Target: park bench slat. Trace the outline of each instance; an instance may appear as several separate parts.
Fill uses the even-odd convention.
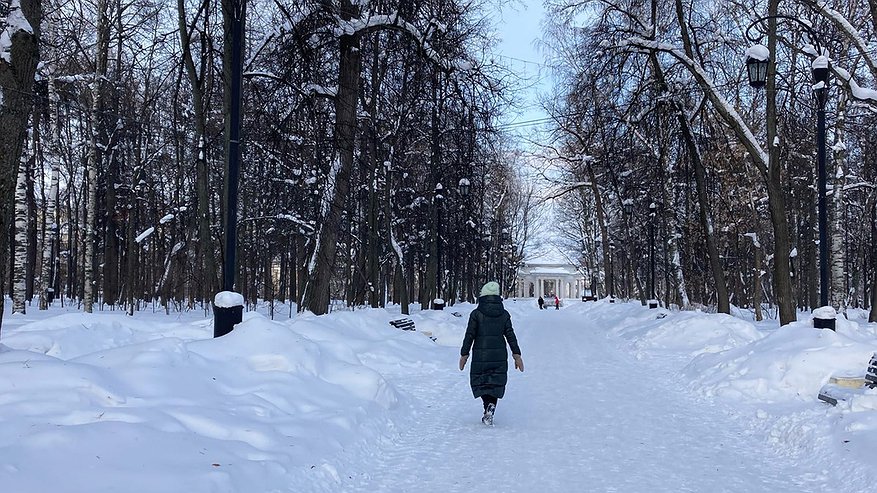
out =
[[[409,318],[402,318],[404,319],[391,320],[389,323],[393,326],[399,329],[404,330],[411,330],[411,331],[415,330],[415,324],[413,320]]]
[[[862,380],[863,384],[861,387],[853,388],[842,386],[832,383],[827,384],[822,387],[818,395],[818,399],[831,405],[835,406],[841,401],[848,401],[854,396],[862,393],[865,387],[872,388],[877,387],[877,353],[874,353],[869,361],[866,372]]]

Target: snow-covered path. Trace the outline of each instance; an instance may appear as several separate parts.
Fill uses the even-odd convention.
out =
[[[761,437],[748,432],[738,418],[729,417],[722,407],[695,400],[685,390],[675,388],[671,374],[650,374],[643,365],[611,344],[601,327],[594,326],[574,311],[531,311],[514,319],[526,366],[526,372],[511,374],[506,397],[498,405],[495,428],[486,428],[480,422],[480,400],[471,399],[466,371],[426,372],[387,375],[396,387],[413,397],[408,404],[413,418],[392,439],[376,445],[363,457],[348,457],[350,466],[338,469],[344,492],[448,492],[480,490],[503,492],[636,491],[700,492],[785,491],[837,491],[843,479],[820,466],[819,457],[793,458],[779,454]],[[457,362],[449,351],[449,368]]]

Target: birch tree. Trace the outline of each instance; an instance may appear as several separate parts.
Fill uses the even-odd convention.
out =
[[[13,284],[12,288],[13,312],[22,314],[26,313],[26,283],[27,245],[28,241],[27,234],[28,218],[27,197],[28,157],[24,154],[19,170],[15,193],[14,246],[14,266],[12,280]]]

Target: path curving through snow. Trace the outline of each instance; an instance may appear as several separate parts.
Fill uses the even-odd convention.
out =
[[[795,458],[778,453],[764,438],[749,432],[739,418],[730,417],[720,404],[708,404],[675,387],[671,372],[653,373],[606,338],[605,329],[594,325],[574,310],[531,310],[513,316],[527,371],[511,374],[506,396],[498,405],[495,428],[480,424],[481,403],[470,396],[467,373],[454,370],[456,355],[449,350],[448,371],[385,373],[387,377],[409,400],[399,412],[411,417],[397,426],[393,437],[349,453],[330,490],[353,492],[460,492],[476,490],[502,492],[662,492],[837,491],[842,478],[822,467],[817,457]]]

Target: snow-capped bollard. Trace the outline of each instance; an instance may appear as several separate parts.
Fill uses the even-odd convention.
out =
[[[657,309],[659,306],[659,301],[655,299],[649,299],[647,304],[649,309]]]
[[[823,306],[813,311],[813,324],[814,328],[836,330],[836,319],[837,313],[833,307],[829,306]]]
[[[216,294],[214,301],[214,337],[220,337],[232,331],[235,325],[242,321],[242,316],[244,300],[243,296],[239,293],[228,291],[223,291]]]
[[[445,302],[442,298],[437,298],[433,300],[433,310],[443,310],[445,306]]]

